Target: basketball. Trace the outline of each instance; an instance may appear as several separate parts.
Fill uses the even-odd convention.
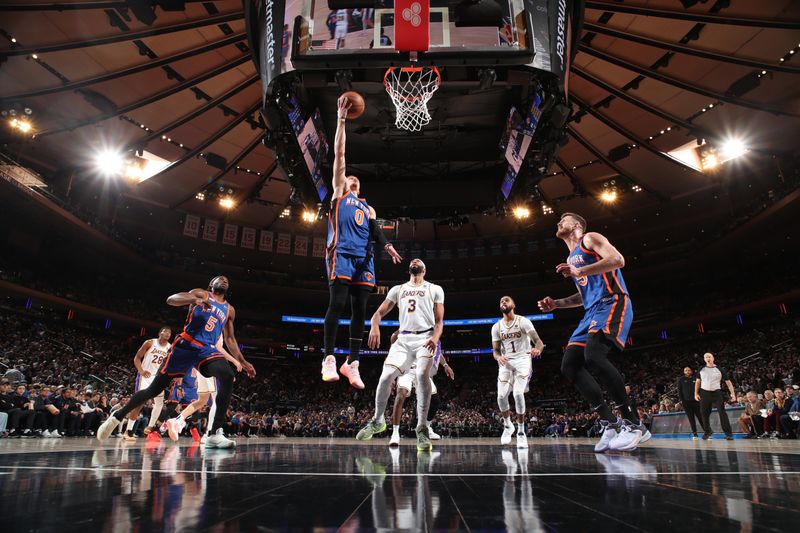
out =
[[[358,93],[354,91],[347,91],[341,96],[345,96],[351,101],[351,106],[349,110],[347,115],[347,119],[356,119],[363,115],[365,108],[365,102],[362,96]]]

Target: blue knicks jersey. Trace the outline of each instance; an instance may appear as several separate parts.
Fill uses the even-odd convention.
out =
[[[208,294],[208,301],[210,308],[205,310],[203,306],[193,305],[190,307],[184,331],[192,340],[204,346],[215,346],[222,332],[227,321],[229,307],[229,303],[221,303],[216,300],[210,291]]]
[[[353,192],[349,192],[341,197],[333,200],[329,219],[327,248],[329,252],[337,252],[351,255],[357,257],[365,257],[369,254],[370,239],[369,216],[369,207],[364,199],[357,198]]]
[[[615,295],[629,294],[620,270],[616,269],[610,272],[586,276],[579,278],[573,278],[582,297],[584,309],[589,309],[603,299]],[[582,239],[568,257],[568,263],[578,268],[595,263],[601,259],[597,253],[584,247]]]

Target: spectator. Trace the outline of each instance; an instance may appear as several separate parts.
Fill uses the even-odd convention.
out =
[[[794,394],[791,404],[787,400],[787,412],[780,417],[780,421],[783,432],[788,438],[797,438],[797,433],[800,426],[800,394]]]
[[[695,400],[695,380],[693,376],[693,370],[688,366],[683,369],[683,376],[679,377],[677,383],[677,387],[678,397],[690,425],[692,434],[694,440],[698,439],[696,422],[700,421],[702,427],[702,421],[700,415],[700,407],[699,402]]]
[[[35,416],[34,406],[32,401],[26,396],[26,387],[23,385],[17,385],[15,392],[11,397],[12,408],[9,412],[9,428],[11,429],[10,436],[17,437],[28,437],[33,436],[32,430]]]
[[[763,428],[764,420],[760,413],[764,408],[764,404],[758,397],[755,391],[750,391],[746,394],[745,411],[739,418],[739,425],[742,432],[747,434],[747,438],[758,438],[761,433],[761,428]]]
[[[9,395],[11,388],[10,382],[6,379],[2,379],[0,382],[0,437],[4,437],[7,436],[8,421],[9,416],[8,413],[13,408],[13,404]]]
[[[710,416],[712,407],[716,408],[724,432],[727,440],[733,440],[732,429],[726,412],[724,398],[721,388],[723,381],[727,386],[732,398],[736,398],[735,390],[726,372],[715,364],[715,359],[712,353],[704,353],[704,359],[706,366],[699,372],[699,376],[695,383],[695,400],[700,402],[700,406],[704,432],[703,439],[708,441],[713,433],[710,424]]]
[[[774,438],[783,437],[780,421],[782,416],[788,415],[791,404],[786,402],[785,392],[780,388],[776,388],[773,392],[774,396],[774,400],[771,407],[767,409],[763,427],[765,435]]]
[[[40,433],[42,437],[48,438],[52,437],[57,438],[61,436],[57,430],[60,412],[60,410],[53,405],[53,400],[50,387],[44,386],[37,395],[33,399],[34,403],[35,415],[34,426],[37,433]]]

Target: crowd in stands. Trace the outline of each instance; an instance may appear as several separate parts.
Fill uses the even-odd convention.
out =
[[[109,413],[125,404],[133,390],[135,374],[131,359],[144,338],[119,336],[110,331],[93,329],[47,315],[0,308],[0,327],[6,334],[0,340],[0,436],[91,436]],[[795,436],[798,424],[789,413],[800,397],[792,386],[800,384],[800,353],[795,340],[799,325],[789,317],[767,325],[643,349],[630,350],[614,358],[631,388],[631,402],[647,425],[655,414],[681,411],[675,382],[685,365],[699,370],[703,353],[710,350],[729,371],[738,395],[730,403],[751,404],[747,412],[755,418],[740,426],[757,435]],[[318,358],[307,356],[302,358],[280,357],[268,361],[252,358],[259,374],[254,381],[240,374],[235,384],[227,431],[233,435],[279,437],[352,437],[373,414],[374,389],[381,367],[381,358],[365,358],[361,367],[367,390],[358,392],[343,381],[336,384],[320,383]],[[451,381],[441,373],[436,377],[440,406],[434,418],[434,429],[444,437],[474,437],[497,436],[501,428],[496,400],[496,363],[487,355],[477,362],[472,356],[450,360],[457,377]],[[559,371],[560,353],[552,349],[534,364],[534,374],[528,398],[527,429],[530,436],[594,436],[597,430],[596,418]],[[402,433],[413,435],[414,394],[406,403]],[[748,402],[747,393],[755,390],[758,403]],[[150,410],[145,408],[140,416],[145,422]]]

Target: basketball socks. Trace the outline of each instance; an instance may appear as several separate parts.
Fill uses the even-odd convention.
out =
[[[362,343],[362,338],[355,338],[351,337],[349,340],[349,354],[347,360],[348,364],[353,362],[359,360],[360,350]]]
[[[428,375],[428,370],[432,363],[432,359],[428,358],[417,359],[417,381],[416,385],[417,413],[418,426],[424,426],[427,419],[431,399],[432,387],[432,383]]]
[[[508,428],[509,427],[513,427],[513,424],[510,416],[507,416],[503,418],[504,427]]]
[[[384,366],[376,391],[375,408],[374,419],[379,422],[384,421],[384,415],[389,396],[390,396],[392,383],[400,372],[395,367]]]
[[[525,434],[524,426],[524,422],[518,422],[518,434],[523,435]]]
[[[399,433],[400,427],[400,425],[393,425],[393,433]]]

